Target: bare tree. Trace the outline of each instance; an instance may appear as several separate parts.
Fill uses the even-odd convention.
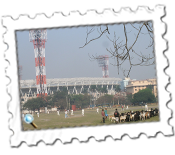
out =
[[[90,35],[94,32],[95,28],[93,26],[89,31],[87,27],[86,38],[84,45],[79,48],[83,48],[89,44],[93,41],[99,39],[106,34],[107,39],[112,43],[112,48],[106,48],[106,49],[110,54],[110,58],[111,58],[115,59],[115,63],[111,65],[117,66],[118,70],[118,75],[119,73],[119,68],[122,70],[125,77],[129,77],[130,72],[132,68],[132,67],[140,65],[141,66],[147,66],[155,64],[154,40],[153,37],[153,26],[151,21],[144,21],[146,22],[134,23],[123,23],[123,28],[124,38],[126,38],[122,40],[121,41],[120,36],[117,36],[115,31],[114,33],[111,40],[111,36],[109,28],[110,25],[103,25],[103,29],[102,30],[102,26],[97,27],[96,31],[99,32],[97,36],[93,38],[90,38]],[[150,42],[145,48],[144,46],[142,51],[137,51],[139,50],[134,49],[134,47],[139,40],[141,36],[144,37],[146,36],[150,38]],[[137,34],[133,34],[135,35],[135,39],[129,39],[129,34],[133,30]],[[129,69],[127,70],[122,68],[122,66],[124,62],[128,62],[129,64]],[[91,60],[102,59],[98,56],[93,55],[89,57]],[[151,54],[146,52],[143,52],[147,49],[152,50]],[[128,26],[131,30],[131,31],[129,32],[127,29]]]

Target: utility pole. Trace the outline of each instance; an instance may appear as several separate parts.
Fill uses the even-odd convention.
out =
[[[113,107],[114,105],[114,96],[113,98]]]
[[[91,91],[90,93],[90,108],[91,106]]]
[[[66,102],[67,104],[66,109],[70,108],[68,106],[68,100],[66,95]]]
[[[70,97],[69,99],[69,111],[70,109]]]

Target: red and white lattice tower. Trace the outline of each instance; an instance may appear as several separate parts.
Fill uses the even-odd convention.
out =
[[[30,30],[29,33],[30,42],[33,42],[34,47],[35,61],[36,77],[37,93],[37,97],[42,96],[47,96],[47,92],[46,77],[45,60],[45,43],[47,39],[47,31],[44,29],[40,30]]]
[[[109,59],[108,55],[103,55],[105,56],[101,55],[99,56],[98,56],[97,60],[100,68],[101,66],[102,68],[103,79],[104,78],[105,78],[109,77],[109,73],[108,69]]]

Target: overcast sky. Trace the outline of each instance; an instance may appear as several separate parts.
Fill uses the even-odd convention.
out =
[[[89,56],[107,55],[112,56],[105,48],[113,49],[113,44],[106,36],[107,34],[110,39],[114,39],[114,31],[117,38],[120,37],[118,42],[123,41],[125,42],[124,29],[122,24],[115,24],[109,26],[110,35],[106,33],[102,37],[97,40],[91,42],[83,48],[78,48],[83,46],[86,40],[86,35],[87,27],[80,27],[47,29],[47,41],[45,44],[45,58],[46,74],[46,78],[50,79],[53,78],[64,78],[87,77],[102,77],[102,68],[98,66],[97,61],[91,61]],[[32,79],[36,78],[35,66],[34,47],[32,42],[29,42],[29,30],[23,31],[16,31],[17,47],[18,59],[19,63],[22,67],[22,80]],[[139,80],[144,79],[155,78],[156,74],[155,65],[149,66],[139,66],[133,67],[130,73],[130,78]],[[152,54],[152,48],[145,49],[150,43],[150,39],[149,35],[140,34],[137,42],[134,46],[133,49],[139,53],[141,52],[144,54]],[[109,77],[125,78],[121,69],[119,73],[116,66],[115,67],[116,60],[109,58]],[[128,44],[131,45],[134,41],[138,32],[138,31],[128,24],[126,27],[128,34]],[[93,33],[91,33],[88,39],[96,38],[99,34],[97,30],[99,26],[95,26]],[[124,69],[129,69],[129,63],[124,63],[122,67]],[[133,54],[133,60],[138,61],[138,57]],[[138,28],[139,24],[133,24]],[[147,32],[143,28],[142,33]],[[89,25],[88,30],[92,29]],[[102,26],[102,30],[106,27]]]

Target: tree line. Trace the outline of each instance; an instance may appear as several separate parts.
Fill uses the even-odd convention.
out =
[[[91,95],[87,93],[81,94],[69,94],[68,96],[68,92],[66,88],[66,87],[59,91],[53,92],[55,93],[51,95],[46,97],[45,99],[41,97],[34,98],[30,99],[23,105],[24,109],[32,110],[33,111],[37,109],[39,112],[39,109],[43,107],[43,108],[46,107],[49,109],[53,107],[58,107],[62,110],[71,108],[72,105],[76,105],[77,108],[88,108],[91,103],[96,105],[96,106],[100,105],[105,104],[115,105],[119,103],[120,105],[126,104],[124,105],[133,104],[137,105],[141,102],[148,103],[152,103],[157,101],[153,93],[152,92],[152,87],[149,87],[145,89],[139,91],[139,92],[132,95],[133,94],[127,94],[127,96],[122,96],[114,97],[114,95],[108,95],[105,89],[107,87],[99,88],[93,85],[92,87],[91,85],[90,91],[94,92],[96,90],[100,91],[105,94],[101,96],[94,102],[91,102],[92,97]],[[120,86],[115,86],[115,90],[119,92],[121,91]]]

